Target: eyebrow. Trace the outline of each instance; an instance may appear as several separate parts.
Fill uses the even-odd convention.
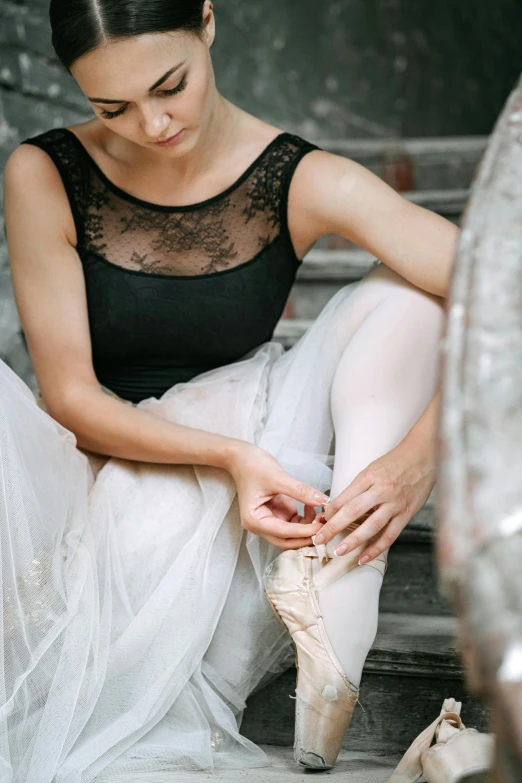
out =
[[[165,82],[171,75],[185,64],[186,60],[184,60],[171,68],[161,77],[149,88],[148,92],[151,92]],[[107,99],[92,97],[87,96],[89,101],[94,103],[115,104],[123,103],[127,103],[128,101],[121,99],[118,100],[114,99]]]

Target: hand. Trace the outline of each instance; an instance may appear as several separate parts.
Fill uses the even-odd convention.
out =
[[[341,556],[352,551],[372,538],[378,536],[372,544],[362,551],[359,560],[361,564],[374,559],[392,544],[409,521],[424,505],[435,483],[436,466],[432,452],[419,454],[418,450],[403,442],[397,447],[372,463],[356,477],[352,483],[330,503],[326,507],[324,513],[318,514],[316,519],[326,523],[314,543],[325,543],[352,525],[352,529],[361,517],[368,516],[336,548],[335,553]]]
[[[324,525],[315,520],[316,508],[326,502],[327,496],[291,477],[283,470],[275,458],[264,450],[245,442],[239,449],[229,468],[237,488],[242,526],[247,530],[254,533],[280,549],[294,549],[312,545],[312,538]],[[305,512],[302,517],[297,511],[296,500],[305,504]]]

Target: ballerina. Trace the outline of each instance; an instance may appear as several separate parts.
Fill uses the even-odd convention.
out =
[[[216,24],[211,0],[207,0],[51,0],[50,13],[54,50],[92,104],[94,119],[27,138],[11,154],[5,171],[5,218],[14,292],[40,390],[36,397],[5,364],[0,364],[0,472],[4,666],[0,756],[4,775],[13,783],[107,783],[148,773],[169,781],[176,771],[266,764],[266,754],[239,732],[247,695],[288,666],[292,643],[265,597],[264,586],[297,645],[299,673],[296,759],[317,769],[333,766],[355,703],[364,661],[376,635],[379,594],[390,545],[427,498],[434,484],[438,349],[457,227],[441,217],[407,201],[365,168],[246,113],[226,100],[216,88],[210,53]],[[303,257],[322,235],[341,233],[380,259],[363,281],[345,286],[331,299],[305,335],[287,353],[272,337]],[[294,567],[299,595],[289,595],[273,578],[285,576]],[[301,605],[314,616],[306,631],[294,627]],[[335,680],[317,692],[317,672]]]

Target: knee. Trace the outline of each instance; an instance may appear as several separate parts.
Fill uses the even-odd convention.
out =
[[[402,312],[408,311],[410,305],[417,310],[417,317],[425,316],[433,322],[440,330],[444,317],[444,300],[414,285],[392,269],[383,263],[378,263],[371,270],[359,283],[355,296],[355,302],[352,308],[355,314],[354,321],[358,319],[362,322],[378,307],[384,304],[393,307],[397,302],[397,309]]]
[[[414,324],[422,324],[435,331],[436,335],[441,335],[444,321],[444,303],[443,299],[418,287],[387,266],[381,263],[371,271],[368,277],[372,276],[382,286],[384,299],[393,305],[396,301],[397,310],[406,316],[411,315]]]
[[[369,282],[373,280],[377,281],[388,289],[390,295],[394,292],[406,292],[418,294],[425,298],[442,306],[444,300],[420,288],[406,279],[397,272],[381,262],[374,267],[363,280]]]

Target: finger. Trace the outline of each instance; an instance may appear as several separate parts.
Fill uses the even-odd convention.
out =
[[[316,534],[322,527],[319,523],[310,524],[294,523],[287,522],[274,516],[266,516],[261,518],[253,518],[247,522],[247,529],[262,537],[269,535],[276,537],[285,539],[294,538],[310,538]]]
[[[296,502],[290,498],[280,494],[276,496],[265,504],[274,514],[288,522],[300,522],[301,518],[298,512]]]
[[[278,491],[291,497],[301,502],[305,505],[317,506],[322,505],[328,502],[329,498],[322,493],[306,484],[297,480],[290,476],[284,474]]]
[[[302,523],[307,524],[313,524],[316,519],[316,506],[305,505],[304,512],[305,512],[302,518]]]
[[[404,523],[400,517],[395,517],[388,524],[379,538],[368,547],[362,551],[358,560],[362,564],[369,562],[377,557],[394,543],[404,528]]]
[[[358,496],[371,489],[373,482],[364,470],[351,482],[349,486],[342,491],[339,495],[332,499],[330,503],[326,504],[324,510],[326,521],[329,521],[342,506],[352,502]]]
[[[286,495],[282,494],[278,494],[273,498],[272,503],[274,503],[279,507],[283,508],[293,514],[297,511],[297,506],[296,501]]]
[[[365,544],[371,539],[378,535],[389,522],[392,518],[393,514],[391,506],[385,504],[367,518],[368,519],[342,541],[338,545],[335,550],[335,554],[339,556],[347,554],[360,546]]]
[[[335,514],[328,519],[325,512],[324,516],[327,521],[318,537],[316,538],[316,542],[320,544],[326,543],[338,534],[347,529],[349,525],[374,508],[377,504],[375,495],[372,490],[368,490],[345,505],[338,506],[335,500],[332,505],[337,509]]]

